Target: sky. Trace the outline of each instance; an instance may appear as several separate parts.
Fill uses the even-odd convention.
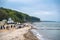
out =
[[[0,0],[0,6],[7,8],[16,10],[27,14],[31,16],[34,16],[39,18],[43,21],[60,21],[60,0]]]

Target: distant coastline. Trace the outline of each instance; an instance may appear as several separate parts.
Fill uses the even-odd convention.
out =
[[[39,21],[42,22],[57,22],[55,21]]]

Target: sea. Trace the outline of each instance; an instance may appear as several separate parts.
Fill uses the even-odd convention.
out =
[[[33,33],[37,36],[38,39],[39,37],[39,40],[60,40],[60,22],[37,22],[33,23],[33,26],[38,29],[32,29]]]

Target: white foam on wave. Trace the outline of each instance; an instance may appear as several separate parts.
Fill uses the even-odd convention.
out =
[[[42,35],[41,35],[36,31],[38,30],[33,30],[35,29],[31,30],[35,36],[38,36],[36,37],[40,40],[45,40]]]

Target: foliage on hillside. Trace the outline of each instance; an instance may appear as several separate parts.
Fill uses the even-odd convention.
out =
[[[21,12],[16,11],[14,10],[8,9],[1,7],[0,8],[0,20],[11,18],[16,22],[22,22],[26,21],[29,22],[36,21],[40,21],[40,19],[35,17],[32,17],[28,15]]]

